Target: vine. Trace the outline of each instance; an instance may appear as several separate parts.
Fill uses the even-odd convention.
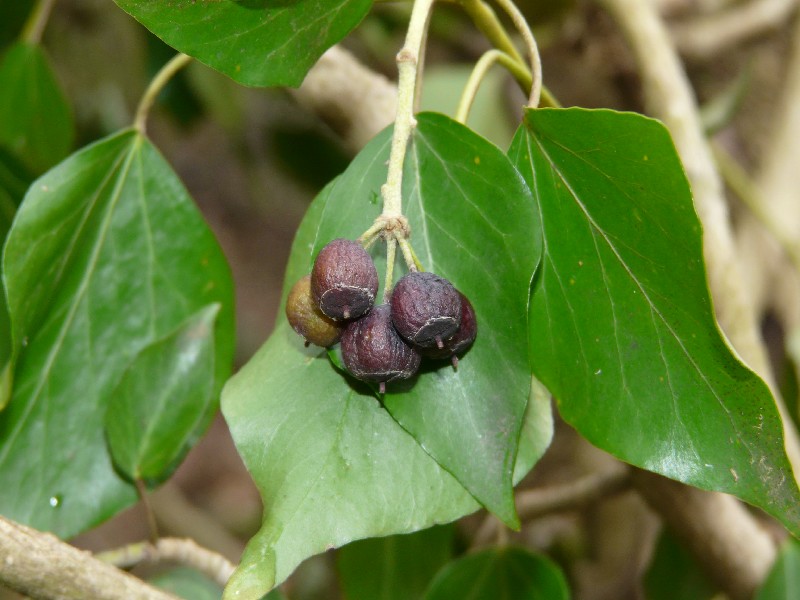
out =
[[[408,143],[416,124],[414,113],[419,91],[417,83],[422,67],[428,23],[435,0],[415,0],[404,45],[396,57],[399,75],[397,94],[397,106],[386,182],[381,188],[383,210],[372,225],[358,238],[364,247],[370,247],[379,236],[387,242],[387,266],[383,300],[388,300],[392,286],[395,256],[398,245],[409,272],[424,270],[409,241],[410,229],[402,210],[402,175]],[[528,95],[528,106],[537,107],[543,94],[541,62],[536,41],[524,17],[512,0],[498,0],[498,3],[509,16],[525,42],[530,57],[531,69],[526,66],[519,52],[493,10],[483,0],[458,0],[477,26],[497,48],[487,52],[478,61],[462,95],[456,114],[456,120],[465,123],[477,90],[488,69],[497,62],[507,69]],[[544,94],[550,106],[559,105],[548,93]]]

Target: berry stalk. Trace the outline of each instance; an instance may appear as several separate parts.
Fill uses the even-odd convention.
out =
[[[399,74],[397,108],[389,161],[387,180],[381,189],[383,201],[383,217],[388,219],[402,217],[402,180],[403,168],[408,142],[412,131],[416,124],[414,116],[414,104],[416,93],[418,67],[427,25],[434,0],[415,0],[405,43],[396,58]]]

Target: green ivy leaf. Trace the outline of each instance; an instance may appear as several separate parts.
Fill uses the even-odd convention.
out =
[[[29,171],[10,153],[0,146],[0,245],[4,244],[18,206],[21,201],[33,178]],[[0,288],[0,412],[4,409],[10,399],[13,380],[13,352],[11,336],[11,327],[6,298],[5,287]],[[2,276],[2,267],[0,263],[0,279]]]
[[[530,308],[530,339],[533,370],[558,400],[561,414],[591,442],[627,462],[698,487],[731,493],[772,513],[796,534],[800,534],[800,496],[783,445],[782,424],[768,387],[733,355],[717,328],[708,292],[701,245],[701,227],[693,207],[691,193],[669,134],[660,123],[638,115],[602,110],[526,110],[525,126],[520,130],[509,153],[533,189],[541,213],[545,249]]]
[[[136,499],[133,488],[114,471],[104,436],[104,415],[120,378],[136,356],[203,307],[216,302],[222,306],[215,330],[214,382],[217,391],[229,373],[232,354],[232,286],[229,270],[216,242],[180,181],[155,148],[135,131],[124,131],[82,149],[33,183],[21,206],[6,243],[3,266],[17,359],[12,400],[0,417],[0,513],[14,519],[67,538],[111,516]]]
[[[468,555],[446,566],[437,576],[425,596],[425,600],[451,600],[455,598],[468,598],[472,600],[569,600],[569,590],[564,576],[558,566],[548,559],[522,548],[512,547],[499,547]]]
[[[324,351],[306,349],[281,314],[276,330],[262,349],[229,381],[223,392],[222,408],[238,449],[259,488],[266,508],[260,532],[252,539],[226,592],[230,598],[257,598],[285,578],[305,557],[356,539],[410,532],[455,519],[479,507],[454,477],[439,466],[378,402],[369,387],[344,376],[332,366]],[[451,279],[473,299],[481,328],[475,345],[463,359],[456,374],[448,364],[420,376],[409,389],[390,387],[385,404],[407,402],[406,410],[394,412],[410,422],[428,415],[432,422],[426,435],[439,434],[453,448],[465,444],[452,471],[462,473],[472,465],[488,465],[466,481],[485,477],[484,486],[495,485],[491,493],[510,498],[511,468],[516,454],[515,481],[527,473],[549,444],[552,428],[549,397],[534,387],[521,432],[515,406],[524,407],[531,388],[523,328],[508,325],[515,317],[524,323],[530,277],[536,254],[527,194],[514,170],[498,166],[497,149],[441,116],[424,114],[419,117],[414,149],[410,150],[404,189],[413,242],[423,262]],[[358,237],[379,213],[378,194],[385,177],[391,131],[386,131],[370,143],[356,158],[344,174],[327,187],[311,206],[295,238],[285,282],[284,297],[293,283],[309,270],[316,251],[334,236]],[[493,406],[493,422],[484,423],[485,408],[473,410],[472,402]],[[470,244],[485,244],[479,253],[487,264],[478,266]],[[373,253],[379,271],[385,269],[385,255],[376,249]],[[464,172],[475,189],[454,185]],[[472,182],[474,175],[485,173],[486,182]],[[523,197],[509,197],[508,189],[517,190]],[[444,153],[437,162],[433,151],[438,148]],[[509,429],[495,432],[498,421]],[[475,437],[458,434],[460,426]],[[506,176],[498,182],[491,177],[498,173]],[[504,210],[494,210],[505,197]],[[477,425],[462,425],[472,417]],[[423,412],[416,418],[412,406]],[[505,445],[496,455],[489,451]]]
[[[176,461],[196,440],[198,432],[203,430],[214,405],[214,323],[220,307],[217,303],[202,309],[174,331],[142,350],[126,370],[111,396],[105,419],[107,438],[114,463],[132,481],[141,480],[156,482],[164,478]]]
[[[289,2],[276,2],[269,0],[238,0],[219,2],[184,0],[165,2],[158,0],[114,0],[118,5],[172,47],[227,75],[238,82],[249,86],[299,86],[307,72],[325,51],[343,38],[362,20],[371,6],[371,0],[293,0]]]
[[[669,532],[665,531],[661,535],[655,549],[653,557],[644,579],[645,597],[649,600],[673,600],[677,598],[683,598],[697,600],[711,600],[719,595],[718,587],[711,582],[694,559],[678,542]]]
[[[0,64],[0,144],[20,158],[30,170],[36,173],[42,173],[68,154],[73,143],[74,127],[70,109],[60,88],[44,51],[40,46],[19,41],[7,50]]]
[[[188,600],[219,600],[222,593],[221,587],[201,573],[189,568],[176,568],[159,574],[149,579],[150,583],[178,597]]]
[[[452,559],[453,551],[453,526],[441,526],[406,535],[401,535],[357,541],[339,550],[337,564],[345,597],[349,600],[412,600],[421,598],[438,571]]]
[[[792,600],[800,597],[800,544],[794,539],[789,539],[784,544],[768,576],[756,594],[754,600]]]

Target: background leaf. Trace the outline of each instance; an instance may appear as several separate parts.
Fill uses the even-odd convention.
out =
[[[152,482],[162,479],[169,469],[195,440],[200,426],[207,421],[214,394],[214,322],[219,311],[219,304],[213,304],[202,309],[176,330],[142,350],[135,358],[112,393],[105,420],[107,438],[114,463],[131,481],[142,480]]]
[[[569,590],[563,574],[559,568],[547,558],[517,547],[499,547],[468,555],[448,565],[439,573],[425,596],[425,600],[451,600],[457,598],[467,598],[474,600],[569,600]]]
[[[411,534],[369,539],[355,542],[340,549],[337,554],[337,563],[344,594],[347,600],[412,600],[421,598],[436,573],[451,560],[454,551],[453,526],[439,526]]]
[[[644,578],[645,597],[649,600],[673,600],[677,598],[697,600],[711,600],[716,597],[719,592],[718,587],[711,582],[694,559],[678,542],[668,531],[663,531],[655,548],[652,560]]]
[[[541,109],[526,111],[524,128],[517,134],[510,155],[530,184],[539,205],[544,235],[544,253],[530,308],[530,340],[533,371],[558,399],[561,415],[592,443],[632,464],[696,486],[731,493],[772,513],[796,534],[800,533],[800,495],[783,447],[782,425],[768,387],[732,354],[717,328],[706,283],[701,243],[701,229],[681,165],[665,127],[640,115],[602,111]]]
[[[232,354],[232,286],[229,270],[217,244],[178,178],[151,144],[134,131],[121,132],[77,152],[33,184],[20,208],[4,249],[4,274],[17,356],[13,397],[0,419],[0,511],[8,517],[67,538],[105,519],[136,499],[132,487],[114,471],[104,437],[104,418],[112,391],[134,357],[203,307],[215,302],[222,306],[215,333],[215,390],[229,374]]]
[[[176,568],[159,574],[148,579],[150,583],[179,597],[188,600],[220,600],[223,591],[217,584],[198,572],[187,568]]]
[[[371,0],[293,0],[289,2],[277,2],[270,0],[236,0],[221,2],[197,2],[190,0],[163,2],[156,0],[114,0],[118,5],[172,47],[227,75],[242,84],[253,86],[299,86],[307,72],[327,49],[339,41],[359,23],[371,7]]]
[[[788,539],[784,544],[768,576],[756,594],[754,600],[790,600],[800,597],[800,544],[794,539]]]
[[[17,0],[13,2],[4,2],[0,3],[0,51],[7,45],[12,43],[19,35],[34,5],[34,0]]]
[[[0,146],[0,244],[4,244],[18,206],[31,181],[32,177],[24,166],[12,155]],[[0,412],[5,407],[10,398],[13,378],[11,327],[4,286],[0,291]],[[2,277],[2,267],[0,263],[0,277]]]
[[[226,589],[228,597],[255,598],[285,578],[305,557],[356,539],[410,532],[447,522],[476,510],[478,505],[449,473],[443,470],[382,408],[368,387],[342,375],[331,364],[324,351],[306,349],[281,314],[274,334],[252,359],[229,381],[223,392],[222,408],[238,449],[261,492],[265,508],[261,531],[250,541],[239,568]],[[295,238],[284,286],[284,297],[294,282],[309,271],[314,250],[336,235],[355,237],[360,234],[379,212],[377,191],[385,180],[390,130],[374,139],[355,159],[345,173],[326,188],[312,204]],[[533,394],[519,440],[515,481],[527,473],[548,446],[553,429],[548,395]],[[493,338],[489,323],[478,316],[482,328],[475,346],[460,363],[458,375],[471,378],[484,371],[477,357],[490,355]],[[525,402],[531,383],[524,352],[515,358],[522,374],[512,376]],[[452,378],[450,365],[420,377],[413,388],[396,395],[410,401],[424,378]],[[423,222],[412,217],[413,202],[406,202],[417,240],[423,241]],[[429,123],[445,118],[420,114],[419,127],[424,133]],[[465,236],[483,236],[481,219]],[[405,189],[414,197],[414,166]],[[429,258],[430,247],[416,245],[424,261]],[[380,270],[384,269],[383,253],[373,253]],[[477,290],[483,307],[492,295]],[[506,326],[501,327],[524,338],[524,331]],[[524,299],[517,309],[525,319]],[[436,417],[438,409],[426,407],[427,413]],[[527,298],[527,282],[518,286]],[[433,168],[423,176],[441,174]],[[515,236],[508,235],[508,242],[513,247]],[[479,344],[491,347],[478,352]],[[442,249],[442,255],[458,252]],[[453,197],[443,192],[442,201]],[[511,346],[525,345],[515,339]],[[428,395],[429,404],[438,400]]]
[[[37,174],[42,173],[68,154],[72,145],[74,134],[74,127],[70,109],[51,68],[44,50],[37,45],[18,41],[7,50],[0,63],[0,144],[22,160],[28,169]]]

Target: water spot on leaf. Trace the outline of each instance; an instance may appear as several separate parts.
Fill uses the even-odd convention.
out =
[[[63,497],[59,494],[57,494],[50,497],[48,502],[51,508],[57,508],[61,506],[63,502]]]

